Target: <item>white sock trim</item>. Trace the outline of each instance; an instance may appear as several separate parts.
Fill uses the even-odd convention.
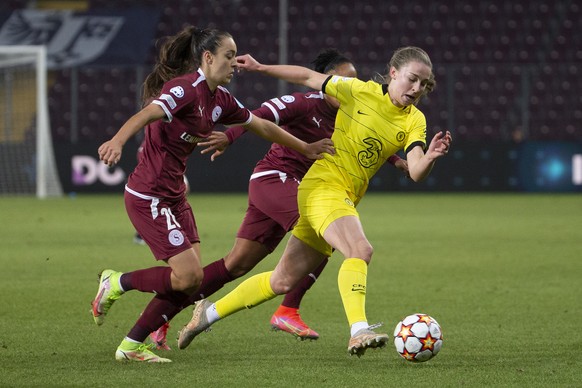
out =
[[[350,330],[352,338],[359,330],[366,328],[370,327],[369,326],[367,321],[359,321],[361,322],[357,322],[352,325]]]
[[[208,322],[212,324],[213,323],[219,320],[220,320],[220,318],[216,310],[216,306],[214,302],[212,305],[207,308],[206,313]]]

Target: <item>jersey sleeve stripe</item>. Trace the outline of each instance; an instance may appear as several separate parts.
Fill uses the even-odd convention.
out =
[[[279,125],[280,117],[276,109],[272,105],[267,102],[266,102],[262,104],[262,105],[267,107],[273,114],[275,120],[275,124]]]
[[[406,148],[405,152],[407,153],[412,149],[417,146],[421,146],[425,151],[426,145],[426,144],[421,141],[415,141]]]
[[[177,105],[175,101],[171,95],[165,94],[161,94],[161,96],[157,99],[160,100],[165,100],[168,104],[170,108],[171,109],[175,109]]]
[[[163,121],[170,122],[171,122],[173,118],[172,114],[171,113],[168,109],[164,103],[158,100],[151,101],[153,102],[151,103],[154,104],[161,106],[164,111],[166,115],[166,119]]]
[[[324,82],[322,85],[321,89],[325,94],[325,89],[327,84],[329,81],[333,76],[331,74]]]

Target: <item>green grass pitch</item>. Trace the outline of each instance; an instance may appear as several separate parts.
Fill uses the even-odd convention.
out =
[[[423,364],[410,364],[399,357],[391,344],[383,350],[370,350],[362,359],[347,356],[348,328],[335,281],[341,258],[336,252],[317,283],[307,295],[301,309],[303,317],[322,337],[316,342],[300,342],[283,333],[270,331],[269,320],[281,297],[217,323],[211,333],[203,333],[188,349],[160,352],[174,363],[161,365],[125,364],[114,361],[114,351],[151,296],[134,291],[125,295],[112,308],[103,326],[97,328],[88,312],[97,287],[97,273],[104,268],[127,271],[156,265],[148,248],[132,244],[133,229],[125,213],[121,194],[44,200],[8,197],[0,199],[0,386],[211,387],[302,387],[505,386],[572,387],[581,385],[582,319],[582,196],[550,194],[371,194],[358,207],[368,237],[375,249],[368,277],[367,312],[370,323],[385,322],[384,330],[391,335],[397,322],[404,316],[421,311],[438,319],[444,333],[444,344],[439,356]],[[230,248],[246,206],[246,195],[190,195],[201,235],[204,265],[223,256]],[[189,320],[190,309],[179,314],[172,323],[170,346],[178,329]],[[283,247],[254,269],[252,273],[273,269]],[[209,299],[215,300],[240,282],[234,281]]]

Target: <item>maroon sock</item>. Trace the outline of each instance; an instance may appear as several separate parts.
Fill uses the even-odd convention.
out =
[[[282,305],[287,307],[294,308],[298,309],[300,305],[302,299],[305,294],[311,287],[319,276],[325,267],[328,262],[328,258],[325,258],[318,267],[314,270],[299,283],[295,288],[285,295]]]
[[[203,268],[204,276],[200,287],[189,299],[190,304],[194,304],[194,302],[207,297],[211,295],[223,287],[227,283],[234,279],[225,266],[224,258],[207,265]]]
[[[184,305],[188,299],[188,295],[180,292],[175,292],[165,295],[156,295],[151,301],[141,315],[134,326],[126,336],[136,341],[144,342],[150,334],[160,328],[164,323],[168,322],[183,309]]]
[[[145,292],[155,293],[161,295],[172,293],[171,276],[172,271],[171,267],[153,267],[151,268],[125,273],[121,276],[120,283],[125,292],[134,289]]]

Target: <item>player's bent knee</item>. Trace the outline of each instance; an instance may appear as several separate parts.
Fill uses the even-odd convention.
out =
[[[351,242],[351,244],[347,246],[342,247],[340,250],[346,258],[358,258],[370,263],[374,250],[372,246],[367,239],[363,238],[356,241]]]
[[[358,257],[360,257],[369,264],[375,249],[373,247],[367,240],[358,245],[359,254]]]
[[[271,286],[275,294],[280,295],[286,294],[293,290],[296,284],[295,283],[291,283],[289,280],[285,279],[272,279],[271,282]]]
[[[367,248],[366,256],[368,263],[371,261],[374,251],[373,247],[370,245],[368,249]]]
[[[177,277],[178,281],[177,287],[176,291],[182,291],[191,290],[199,288],[202,282],[203,278],[203,273],[202,269],[194,269],[185,273],[181,274],[181,276]]]

